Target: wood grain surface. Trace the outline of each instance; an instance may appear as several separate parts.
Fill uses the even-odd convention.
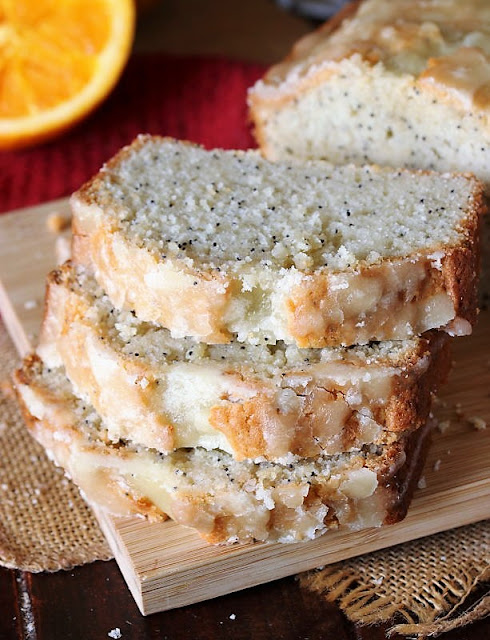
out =
[[[292,578],[276,581],[245,592],[236,593],[206,602],[146,617],[141,616],[114,562],[96,562],[91,565],[53,574],[28,575],[21,581],[22,572],[10,572],[0,569],[0,598],[7,596],[14,602],[9,586],[16,583],[15,573],[22,584],[15,587],[15,597],[24,601],[23,610],[11,609],[0,621],[0,639],[5,640],[18,640],[22,638],[41,640],[103,640],[112,629],[120,629],[122,640],[140,640],[148,638],[163,640],[272,640],[380,640],[386,637],[383,628],[359,629],[349,622],[334,605],[328,603],[320,596],[300,588],[298,582]],[[36,636],[25,634],[30,621]],[[395,636],[390,640],[400,640],[400,636]]]
[[[182,606],[260,584],[322,565],[490,517],[490,477],[488,473],[490,454],[490,429],[477,431],[467,419],[478,415],[490,424],[490,332],[490,312],[483,312],[473,336],[453,341],[456,363],[449,383],[443,390],[438,411],[441,419],[451,421],[453,426],[444,434],[436,434],[424,474],[427,487],[417,492],[407,518],[403,522],[393,526],[356,532],[334,531],[314,541],[294,545],[254,544],[219,547],[207,545],[195,533],[172,522],[149,524],[137,518],[114,519],[96,510],[100,523],[140,610],[146,614]],[[20,353],[25,353],[37,334],[42,310],[44,276],[54,264],[54,247],[57,235],[49,231],[46,219],[53,212],[68,214],[67,200],[63,200],[3,216],[0,220],[0,306],[6,323]]]
[[[115,562],[101,562],[51,574],[29,574],[0,568],[0,640],[104,640],[112,629],[120,628],[121,640],[262,640],[386,640],[386,626],[359,627],[349,622],[335,605],[329,603],[321,596],[302,589],[294,578],[287,578],[204,602],[143,617],[131,597]],[[440,636],[441,640],[487,640],[490,636],[490,619],[486,618],[466,627]],[[467,604],[474,602],[483,594],[481,589],[475,591]],[[390,640],[402,640],[401,635],[390,635]]]

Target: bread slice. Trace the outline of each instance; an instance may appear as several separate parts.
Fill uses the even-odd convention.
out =
[[[125,442],[112,443],[95,410],[76,398],[66,378],[46,370],[38,356],[27,358],[22,369],[16,373],[17,390],[32,434],[46,449],[54,461],[65,469],[90,501],[115,514],[137,513],[156,521],[169,515],[178,523],[195,528],[207,541],[215,543],[254,540],[293,542],[314,538],[339,524],[352,530],[394,522],[403,517],[420,471],[428,441],[428,426],[386,447],[370,446],[359,452],[310,459],[296,458],[285,464],[245,461],[237,462],[228,453],[201,449],[181,449],[165,456],[152,449],[133,446]]]
[[[479,217],[483,210],[481,185],[469,176],[386,170],[375,167],[333,166],[324,162],[301,166],[268,163],[255,152],[211,151],[172,140],[142,136],[122,151],[72,198],[74,233],[73,255],[75,262],[88,266],[118,309],[134,310],[138,318],[166,326],[175,338],[190,336],[207,343],[227,343],[235,336],[239,341],[255,344],[282,341],[305,348],[368,343],[372,340],[406,339],[437,327],[454,334],[469,334],[476,312],[477,249]]]
[[[436,0],[367,0],[351,3],[334,19],[298,42],[284,61],[272,67],[251,90],[249,96],[250,112],[259,145],[266,157],[273,160],[326,159],[336,163],[354,162],[445,171],[471,171],[482,180],[490,192],[490,92],[490,4],[482,1]]]
[[[274,346],[231,343],[224,345],[206,345],[187,338],[175,341],[166,330],[138,320],[129,312],[115,310],[107,297],[92,278],[82,270],[67,265],[49,275],[45,315],[38,352],[48,367],[64,367],[78,395],[94,406],[104,420],[111,440],[123,439],[166,453],[180,447],[200,447],[225,450],[237,459],[252,458],[281,459],[291,454],[310,457],[359,449],[365,444],[392,442],[400,431],[416,429],[426,423],[432,394],[446,377],[450,364],[447,334],[440,332],[402,342],[384,342],[362,347],[301,350],[280,342]]]

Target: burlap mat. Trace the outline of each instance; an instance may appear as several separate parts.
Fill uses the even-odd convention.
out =
[[[321,570],[304,574],[301,578],[302,585],[325,595],[327,600],[337,603],[351,621],[363,624],[376,624],[389,621],[399,622],[390,631],[410,635],[436,635],[490,614],[490,593],[482,598],[467,611],[462,611],[461,606],[477,585],[490,578],[490,521],[485,521],[331,565]]]
[[[49,460],[43,450],[30,436],[24,426],[10,383],[10,373],[18,361],[18,356],[0,319],[0,540],[0,565],[35,572],[65,569],[99,559],[106,560],[113,556],[90,510],[81,497],[76,487]]]

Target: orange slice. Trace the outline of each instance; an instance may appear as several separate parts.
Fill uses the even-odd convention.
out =
[[[109,93],[117,81],[129,56],[134,32],[135,14],[133,0],[0,0],[0,149],[12,149],[28,146],[51,138],[72,126],[93,110]]]

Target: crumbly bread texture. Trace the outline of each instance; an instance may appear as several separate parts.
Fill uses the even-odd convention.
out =
[[[211,151],[169,139],[141,136],[130,146],[122,150],[89,182],[73,196],[73,260],[91,269],[117,309],[134,310],[138,318],[167,326],[175,339],[190,335],[205,343],[226,343],[233,339],[256,344],[281,340],[304,348],[368,343],[372,340],[406,339],[437,327],[456,335],[469,333],[476,314],[477,244],[479,219],[483,209],[482,185],[469,176],[388,170],[373,166],[334,166],[323,162],[300,165],[267,162],[257,152]]]
[[[266,157],[275,160],[290,160],[324,158],[337,163],[354,162],[445,171],[456,170],[471,171],[490,187],[490,5],[486,0],[367,0],[351,3],[335,18],[315,32],[299,41],[285,60],[272,68],[251,90],[249,96],[250,111],[259,144]]]
[[[131,312],[117,311],[93,278],[67,264],[49,276],[44,320],[38,353],[49,368],[63,367],[78,395],[94,406],[104,421],[110,439],[116,442],[122,439],[166,453],[180,447],[200,447],[227,451],[237,459],[249,458],[284,459],[292,454],[309,457],[361,449],[364,444],[393,442],[398,432],[415,429],[426,423],[432,394],[446,377],[450,364],[447,334],[440,332],[402,342],[386,342],[349,348],[300,349],[282,344],[253,346],[234,342],[224,345],[207,345],[188,338],[177,340],[171,337],[169,331],[138,320]]]
[[[236,461],[227,453],[202,449],[181,449],[165,456],[151,449],[132,446],[125,442],[113,443],[94,409],[76,398],[66,378],[52,371],[48,373],[38,356],[30,356],[16,375],[17,389],[31,432],[46,449],[54,461],[65,469],[90,501],[115,514],[141,514],[152,520],[163,519],[168,515],[181,524],[195,528],[207,541],[215,543],[254,540],[293,542],[314,538],[339,525],[356,529],[394,522],[403,517],[419,474],[427,443],[428,427],[417,430],[413,435],[386,447],[372,446],[355,453],[306,459],[298,458],[288,464],[266,462]]]

